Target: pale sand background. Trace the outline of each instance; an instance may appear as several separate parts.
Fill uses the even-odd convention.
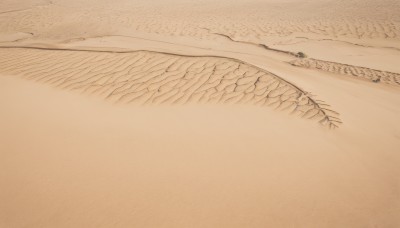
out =
[[[125,103],[138,96],[127,95],[123,103],[114,104],[120,95],[131,94],[137,90],[122,90],[115,96],[107,96],[117,87],[128,88],[133,83],[129,77],[134,70],[139,78],[152,77],[150,71],[163,62],[144,63],[138,72],[131,68],[136,52],[129,54],[0,48],[0,227],[359,227],[400,227],[400,13],[400,1],[356,0],[345,1],[311,0],[264,0],[210,1],[206,0],[130,1],[3,0],[0,4],[0,46],[5,47],[30,47],[108,51],[131,51],[142,50],[203,57],[184,57],[176,72],[191,72],[190,64],[198,65],[194,78],[202,78],[200,71],[210,71],[203,62],[228,62],[243,61],[251,66],[243,72],[226,69],[214,74],[217,81],[224,74],[237,74],[245,77],[259,67],[296,94],[310,92],[317,96],[306,98],[323,100],[339,115],[329,114],[343,122],[338,128],[330,129],[313,121],[264,105],[255,105],[257,97],[235,104],[242,98],[229,88],[236,83],[255,94],[261,82],[238,78],[218,85],[189,83],[178,87],[185,99],[180,101],[178,95],[166,96],[164,92],[158,100],[152,97],[145,106],[141,105],[157,89],[173,92],[173,84],[162,84],[163,80],[172,81],[169,74],[152,84],[139,84],[149,91],[138,95],[140,102]],[[220,89],[226,92],[216,100],[206,97],[200,105],[192,96],[202,88]],[[275,49],[292,52],[304,51],[310,58],[303,60]],[[294,104],[309,108],[309,103],[293,100]],[[175,61],[173,56],[164,54],[162,60]],[[147,53],[157,62],[158,53]],[[237,99],[224,104],[228,96]],[[271,89],[272,93],[283,94],[276,89]]]

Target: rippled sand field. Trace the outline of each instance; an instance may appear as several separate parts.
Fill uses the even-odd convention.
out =
[[[0,7],[0,227],[316,227],[400,227],[400,3],[396,0],[218,0],[117,0],[2,0]]]

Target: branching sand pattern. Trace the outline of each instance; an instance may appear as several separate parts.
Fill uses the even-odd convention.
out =
[[[59,88],[78,91],[89,94],[95,94],[111,101],[125,103],[154,104],[181,104],[197,102],[202,103],[234,103],[255,104],[265,106],[270,106],[296,114],[308,119],[317,120],[321,123],[330,127],[337,127],[341,122],[336,112],[331,110],[324,102],[313,99],[310,95],[294,85],[275,75],[262,69],[237,60],[219,57],[194,57],[144,51],[140,51],[120,53],[74,50],[43,50],[28,48],[2,48],[0,52],[0,73],[10,75],[19,75],[27,79],[49,84]]]
[[[368,68],[360,67],[332,62],[320,60],[313,59],[309,58],[310,59],[298,59],[289,63],[295,66],[316,69],[321,70],[338,74],[346,75],[359,78],[368,80],[377,83],[383,83],[400,86],[400,74],[389,72],[376,70]]]

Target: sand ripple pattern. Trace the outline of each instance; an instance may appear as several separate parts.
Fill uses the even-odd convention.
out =
[[[310,59],[298,59],[291,62],[290,63],[295,66],[315,69],[322,70],[328,72],[350,76],[368,80],[377,83],[383,83],[393,85],[400,86],[400,74],[384,71],[350,65],[326,61],[313,59],[309,58]]]
[[[270,106],[296,114],[306,118],[316,120],[330,127],[337,127],[341,121],[335,116],[339,115],[321,101],[314,100],[308,94],[297,87],[277,76],[264,70],[237,60],[219,57],[192,57],[144,51],[138,51],[126,53],[120,53],[62,50],[48,50],[8,48],[0,50],[0,55],[4,57],[0,61],[0,73],[11,75],[19,75],[27,79],[49,84],[59,88],[78,91],[88,94],[94,94],[114,102],[146,104],[175,104],[198,103],[232,103],[255,104],[263,106]]]
[[[120,0],[116,5],[114,1],[104,0],[67,0],[54,0],[52,5],[31,8],[31,10],[4,14],[0,16],[0,29],[2,33],[25,32],[34,33],[37,38],[64,39],[86,37],[88,32],[92,36],[100,36],[112,34],[122,34],[126,31],[133,31],[171,36],[183,36],[214,40],[217,36],[210,34],[202,28],[208,28],[213,31],[227,35],[237,40],[270,44],[270,37],[306,37],[318,39],[327,38],[336,40],[349,39],[385,39],[400,40],[400,4],[399,0],[327,1],[256,1],[212,1],[212,5],[208,0],[190,1],[179,0],[171,1],[154,1]],[[26,9],[34,4],[28,3],[35,0],[25,0]],[[7,0],[9,2],[19,2]]]

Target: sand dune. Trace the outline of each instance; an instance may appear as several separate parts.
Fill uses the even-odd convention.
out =
[[[236,103],[249,103],[272,106],[311,119],[315,119],[331,127],[337,127],[341,121],[336,117],[337,113],[329,109],[327,105],[310,98],[306,93],[294,85],[271,73],[237,60],[212,57],[192,57],[162,54],[142,51],[130,53],[104,53],[100,52],[26,49],[2,49],[0,53],[5,57],[0,62],[2,66],[0,73],[11,75],[20,75],[27,79],[50,84],[60,88],[74,90],[97,95],[118,102],[128,103],[135,102],[146,104],[160,103],[179,104],[185,104],[189,102]]]
[[[400,227],[400,63],[400,0],[217,0],[1,0],[0,8],[0,228],[47,227],[278,227],[332,228]]]

